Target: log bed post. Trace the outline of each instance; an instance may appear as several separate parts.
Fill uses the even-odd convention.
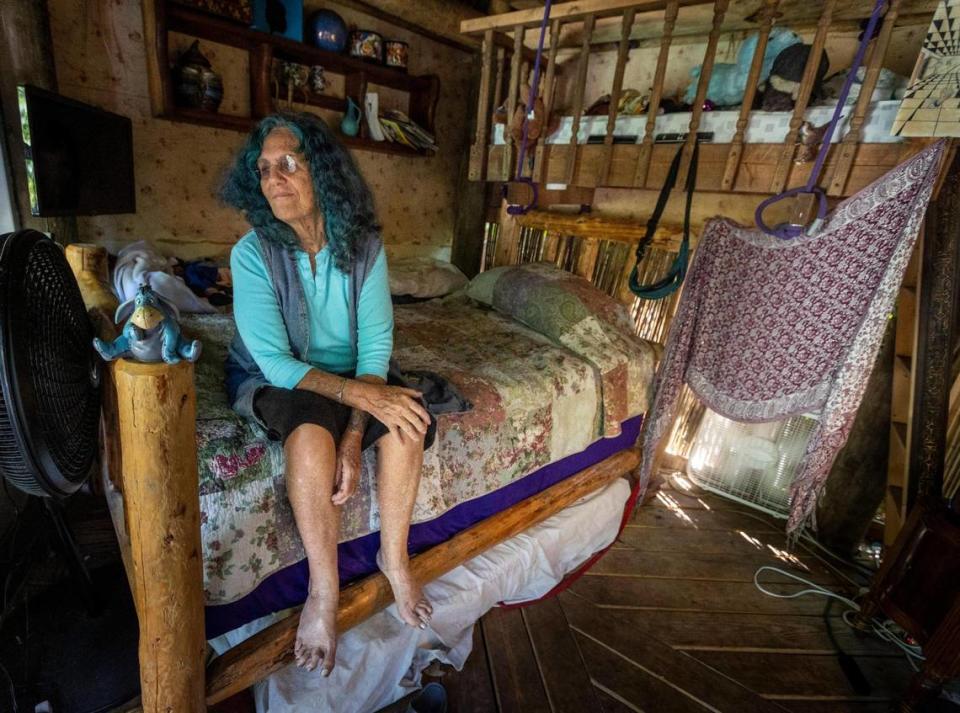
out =
[[[732,190],[737,176],[743,151],[745,133],[755,98],[766,49],[774,18],[776,17],[779,0],[765,0],[759,14],[760,23],[757,44],[748,75],[740,112],[736,125],[736,131],[729,148],[721,186],[724,191]]]
[[[669,0],[665,9],[660,48],[647,113],[647,121],[633,182],[634,187],[644,187],[647,179],[653,147],[656,120],[661,101],[670,46],[679,8],[679,0]]]
[[[115,386],[120,445],[122,456],[122,487],[131,548],[135,600],[138,604],[140,677],[143,713],[191,712],[204,710],[204,660],[205,648],[203,578],[200,536],[194,380],[192,363],[184,362],[175,365],[138,363],[121,359],[113,365],[112,374]]]

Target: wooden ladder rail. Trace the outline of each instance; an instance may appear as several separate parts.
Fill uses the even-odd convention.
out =
[[[477,118],[475,139],[471,148],[468,173],[469,179],[475,181],[485,180],[487,172],[487,159],[489,148],[489,136],[491,125],[490,94],[493,71],[493,30],[485,30],[483,38],[481,52],[481,74],[477,112]]]
[[[668,0],[664,13],[664,20],[661,41],[647,113],[645,132],[638,158],[633,181],[633,186],[642,188],[646,185],[653,148],[656,121],[662,96],[669,53],[679,9],[679,0]]]
[[[635,10],[631,8],[624,12],[621,25],[621,32],[607,118],[607,123],[602,154],[596,181],[597,186],[606,185],[609,177],[613,152],[613,138],[627,59],[629,54],[630,36],[635,16]]]
[[[787,183],[796,152],[797,139],[812,92],[837,0],[825,0],[801,82],[790,123],[790,128],[784,142],[784,147],[776,167],[771,185],[771,193],[779,193],[783,191]]]
[[[710,31],[699,78],[686,140],[683,150],[684,154],[680,172],[677,178],[677,186],[682,188],[685,184],[693,147],[697,139],[697,133],[702,115],[708,87],[715,62],[716,52],[724,18],[729,4],[729,0],[715,0],[712,26]]]
[[[869,110],[871,97],[878,80],[883,61],[898,17],[901,0],[891,0],[879,34],[872,40],[863,80],[848,131],[839,144],[835,166],[828,190],[828,195],[835,196],[842,195],[859,148],[862,135],[862,128]]]
[[[535,169],[536,181],[541,184],[546,183],[548,174],[547,166],[549,153],[546,149],[547,133],[554,102],[556,67],[556,57],[559,45],[560,31],[560,22],[557,18],[551,21],[549,38],[550,42],[545,76],[541,91],[544,104],[544,126],[536,148],[534,165]]]
[[[591,13],[586,16],[583,22],[583,36],[580,55],[578,59],[577,72],[574,88],[573,104],[574,112],[571,128],[570,139],[568,143],[564,175],[564,183],[569,186],[573,183],[577,162],[579,141],[578,137],[581,120],[583,113],[583,103],[590,52],[590,44],[595,25],[595,15]]]
[[[725,191],[732,190],[737,177],[743,153],[745,132],[756,95],[766,49],[773,22],[777,14],[777,8],[780,0],[764,0],[764,4],[759,13],[760,24],[757,44],[748,74],[744,95],[736,126],[736,130],[728,151],[721,187]]]

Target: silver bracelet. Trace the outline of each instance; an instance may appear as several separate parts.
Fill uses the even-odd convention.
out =
[[[339,390],[337,396],[338,403],[343,403],[343,396],[345,388],[347,383],[347,379],[345,377],[341,377],[341,382]]]

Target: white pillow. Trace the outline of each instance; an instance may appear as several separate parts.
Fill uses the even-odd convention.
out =
[[[443,296],[458,290],[468,283],[468,278],[455,266],[450,263],[426,257],[406,257],[389,260],[388,269],[391,295],[402,295],[420,298],[427,298]]]

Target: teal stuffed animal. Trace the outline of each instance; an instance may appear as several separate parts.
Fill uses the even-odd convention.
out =
[[[716,63],[708,85],[706,98],[718,107],[736,106],[742,103],[746,88],[748,74],[758,42],[758,34],[751,34],[743,43],[738,53],[736,63]],[[802,41],[794,32],[783,28],[775,28],[771,31],[765,51],[758,83],[763,84],[769,76],[775,58],[786,48]],[[684,103],[692,104],[695,99],[698,81],[701,73],[701,65],[692,69],[690,73],[692,79],[684,97]]]
[[[201,345],[197,340],[187,341],[182,338],[178,321],[180,312],[174,304],[157,294],[147,285],[142,285],[134,298],[121,304],[116,311],[115,321],[118,325],[123,318],[127,320],[120,335],[110,343],[94,338],[94,347],[104,360],[111,361],[121,357],[129,357],[142,362],[159,362],[176,363],[183,359],[194,362],[200,357]]]

